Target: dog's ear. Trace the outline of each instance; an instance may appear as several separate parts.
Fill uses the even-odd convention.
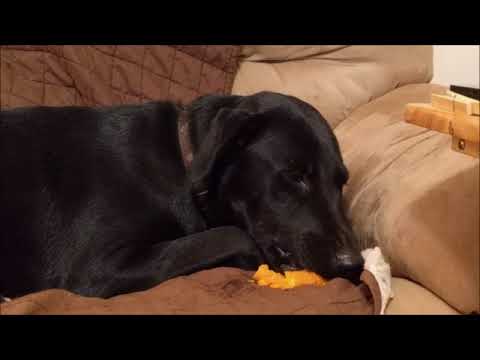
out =
[[[189,134],[194,154],[198,151],[201,143],[202,143],[207,135],[207,132],[212,128],[212,124],[220,110],[235,109],[243,98],[243,96],[233,95],[203,95],[192,102],[188,107],[188,111],[190,120]]]
[[[219,169],[224,168],[234,156],[251,142],[265,125],[268,118],[262,114],[256,114],[243,110],[227,108],[221,108],[211,121],[209,128],[204,137],[193,160],[190,173],[192,185],[192,190],[194,195],[200,195],[209,189],[212,182]]]

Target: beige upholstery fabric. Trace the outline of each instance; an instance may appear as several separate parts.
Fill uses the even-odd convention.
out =
[[[335,129],[351,176],[350,183],[345,192],[348,207],[357,233],[367,248],[378,243],[391,263],[393,275],[411,279],[430,290],[461,312],[479,311],[479,261],[479,160],[451,151],[451,137],[403,122],[404,105],[409,102],[429,102],[432,89],[443,93],[443,88],[426,84],[432,77],[432,46],[246,46],[243,50],[244,60],[234,82],[233,93],[248,94],[264,90],[276,91],[296,96],[312,104],[323,114]]]
[[[250,94],[264,90],[274,91],[294,95],[310,103],[318,109],[334,127],[344,119],[356,108],[378,97],[399,86],[412,83],[426,83],[432,78],[432,46],[245,46],[243,50],[244,62],[242,63],[235,79],[232,92],[236,94]]]
[[[277,61],[298,60],[331,52],[346,47],[345,45],[288,45],[284,46],[278,45],[245,45],[242,50],[242,56],[244,61]]]
[[[426,287],[457,309],[463,312],[479,311],[479,251],[479,160],[453,151],[451,151],[451,137],[403,122],[404,105],[409,102],[428,102],[432,91],[443,92],[443,88],[426,84],[402,87],[358,109],[335,129],[351,178],[345,193],[356,233],[360,236],[365,246],[379,245],[391,263],[393,275],[411,279]]]
[[[425,288],[408,280],[400,278],[393,278],[392,282],[392,286],[395,296],[390,302],[385,313],[387,315],[454,315],[459,314],[458,312]]]

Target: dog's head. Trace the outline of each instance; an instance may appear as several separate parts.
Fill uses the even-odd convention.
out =
[[[205,211],[211,226],[235,225],[247,231],[256,242],[260,251],[269,265],[278,271],[294,268],[314,271],[328,278],[340,276],[357,282],[363,267],[363,261],[343,206],[342,189],[348,179],[348,172],[343,162],[335,135],[323,117],[310,105],[294,97],[268,92],[264,92],[249,96],[204,96],[190,105],[191,137],[195,153],[191,173],[194,194],[204,203]]]

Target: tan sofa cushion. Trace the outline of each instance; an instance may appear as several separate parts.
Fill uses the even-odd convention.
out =
[[[366,248],[378,243],[391,263],[393,275],[411,279],[432,291],[458,310],[467,313],[480,310],[479,299],[480,288],[479,283],[479,160],[451,150],[451,137],[403,122],[404,105],[409,102],[429,102],[432,91],[443,92],[443,88],[426,84],[403,86],[358,109],[335,129],[351,178],[345,193],[355,230]]]
[[[242,51],[244,59],[235,78],[232,93],[245,95],[264,90],[274,91],[294,95],[310,103],[318,109],[329,122],[334,127],[351,113],[355,108],[376,98],[399,86],[412,83],[424,83],[430,81],[432,76],[432,46],[245,46]]]
[[[423,287],[408,280],[400,278],[392,278],[392,288],[395,296],[390,302],[386,309],[385,314],[388,315],[457,315],[459,313],[438,297]]]
[[[284,61],[304,59],[304,58],[321,55],[347,47],[346,45],[284,45],[245,45],[242,49],[242,56],[244,61]]]
[[[466,312],[479,309],[479,185],[478,160],[450,151],[450,137],[402,122],[404,107],[407,102],[429,102],[431,90],[444,91],[439,87],[409,84],[429,82],[432,76],[432,46],[245,46],[242,53],[245,58],[235,79],[232,92],[236,94],[249,94],[264,90],[276,91],[296,96],[310,103],[318,109],[336,129],[345,159],[352,176],[346,191],[346,197],[355,228],[365,246],[380,245],[391,262],[394,275],[412,279],[431,290],[457,309]]]

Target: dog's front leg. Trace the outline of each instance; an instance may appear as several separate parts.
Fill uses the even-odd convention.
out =
[[[134,265],[128,267],[111,281],[106,294],[100,296],[109,297],[117,294],[143,290],[150,288],[164,281],[179,276],[191,274],[195,272],[220,266],[235,267],[247,270],[255,270],[263,261],[254,241],[243,231],[235,227],[219,227],[202,232],[194,234],[165,243],[158,243],[151,247],[140,256],[136,256],[137,260]]]
[[[205,269],[222,266],[236,267],[248,270],[253,270],[261,263],[262,259],[253,239],[252,239],[243,231],[235,227],[219,227],[178,239],[161,248],[159,255],[163,264],[159,268],[169,278],[191,273]]]

